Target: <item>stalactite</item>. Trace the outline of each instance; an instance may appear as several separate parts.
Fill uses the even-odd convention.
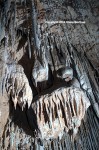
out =
[[[29,35],[29,30],[28,32],[28,45],[29,57],[31,60],[31,51],[32,53],[31,49],[31,45]]]
[[[77,39],[79,42],[81,48],[79,51],[79,47],[76,47],[76,43],[71,43],[77,41],[72,39],[71,35],[70,35],[73,29],[76,30],[76,25],[59,25],[53,24],[51,27],[48,23],[40,24],[37,17],[38,9],[34,0],[28,3],[27,0],[15,1],[10,1],[6,0],[5,3],[5,8],[4,13],[2,12],[1,16],[5,16],[3,21],[5,28],[5,48],[2,48],[4,52],[3,65],[4,65],[2,86],[2,93],[4,93],[4,89],[5,87],[9,98],[11,97],[14,104],[15,109],[18,104],[23,109],[27,102],[29,108],[31,104],[31,108],[34,112],[30,120],[36,115],[37,119],[38,127],[42,135],[40,138],[45,140],[44,146],[46,150],[50,149],[69,149],[83,149],[83,147],[86,149],[98,149],[98,145],[97,141],[98,137],[98,122],[96,117],[93,113],[93,109],[88,107],[90,106],[89,99],[98,117],[99,116],[98,105],[98,100],[99,96],[98,91],[98,85],[96,80],[94,76],[93,70],[97,70],[94,65],[93,67],[89,64],[88,57],[84,56],[87,51],[86,45],[82,46],[82,41]],[[13,129],[12,124],[12,117],[7,126],[5,126],[4,136],[1,141],[3,149],[12,149],[16,146],[16,149],[33,149],[35,146],[35,149],[41,149],[38,141],[38,131],[35,131],[35,136],[36,140],[32,141],[33,135],[30,136],[18,127]],[[34,48],[35,61],[34,59],[33,62],[34,64],[32,72],[33,82],[39,92],[41,92],[44,87],[46,91],[43,92],[37,97],[32,101],[33,95],[29,82],[32,82],[26,76],[21,66],[17,68],[19,66],[16,61],[14,62],[10,56],[11,51],[16,52],[17,56],[17,44],[20,39],[24,37],[24,32],[27,36],[27,40],[30,62],[32,61],[33,49]],[[60,11],[56,8],[60,7],[64,15],[63,17],[73,19],[72,14],[68,8],[74,6],[73,1],[66,7],[65,11],[67,16],[65,16],[63,6],[64,1],[62,0],[57,4],[53,1],[47,1],[37,1],[37,3],[44,3],[45,8],[41,10],[40,15],[42,17],[40,21],[49,21],[49,19],[55,20],[57,21]],[[43,94],[50,91],[50,89],[47,90],[48,73],[49,69],[48,66],[50,64],[51,68],[55,73],[55,79],[60,84],[64,83],[65,88],[61,87],[59,89],[53,90],[54,86],[52,88],[50,94]],[[76,78],[69,74],[71,84],[69,85],[66,80],[66,78],[61,76],[61,81],[56,78],[58,69],[61,68],[61,64],[65,67],[72,67],[73,71],[75,70],[75,74]],[[80,12],[78,1],[75,5],[77,13],[82,13],[82,16],[77,16],[84,19],[83,12]],[[71,142],[70,137],[73,139],[77,134],[80,136],[78,141],[74,143]],[[88,108],[88,121],[83,122],[86,111]],[[27,10],[32,12],[32,17],[29,15],[25,20],[25,11],[27,14]],[[88,40],[90,41],[92,37],[91,33],[88,30]],[[55,34],[52,30],[52,26],[58,28],[58,32],[55,31]],[[26,59],[26,54],[23,54],[22,59],[18,60],[23,63],[24,56]],[[17,40],[16,33],[16,27],[20,37]],[[64,34],[62,37],[59,29],[62,28]],[[82,36],[84,43],[87,43],[86,38],[84,41],[84,33]],[[86,27],[80,24],[81,30]],[[88,5],[88,9],[92,9],[92,5]],[[19,15],[17,14],[17,10],[20,6]],[[49,139],[51,139],[50,143],[45,144]],[[27,18],[28,25],[24,25]],[[85,5],[83,1],[81,1],[81,5]],[[47,9],[50,13],[48,17],[47,13]],[[42,83],[38,87],[38,82]],[[88,99],[84,93],[84,92],[88,95]],[[29,71],[25,70],[28,75]],[[91,46],[90,42],[88,45]],[[10,45],[12,42],[12,47]],[[68,133],[70,135],[65,135]],[[22,15],[24,16],[22,19]],[[31,18],[31,22],[29,19]],[[69,29],[71,30],[69,33]],[[34,32],[31,34],[30,32]],[[72,136],[70,132],[72,132]],[[60,16],[61,19],[61,13]]]
[[[39,108],[41,108],[41,113],[42,111],[41,117],[42,118],[37,120],[40,122],[38,122],[40,130],[42,134],[42,138],[46,138],[45,139],[53,137],[56,138],[58,136],[62,137],[64,128],[66,127],[67,132],[72,129],[74,128],[74,132],[80,126],[82,118],[84,118],[85,112],[87,108],[88,108],[90,104],[87,99],[87,98],[84,94],[80,89],[76,89],[77,88],[72,89],[72,87],[70,88],[65,89],[59,89],[51,94],[54,95],[49,97],[47,94],[46,96],[39,99],[40,103],[38,104],[40,105]],[[60,90],[61,90],[62,94],[64,98],[64,102],[66,103],[67,107],[68,108],[64,107],[64,113],[68,112],[68,115],[63,116],[63,107],[61,107],[61,101],[63,101],[62,97],[59,96],[61,98],[56,100],[58,101],[53,101],[57,98],[54,98],[55,93],[58,95],[56,96],[60,95]],[[35,103],[31,106],[35,109],[34,110],[36,109],[36,113],[38,117],[36,118],[39,118],[39,114],[40,114],[39,110],[36,106],[35,108]],[[57,117],[56,115],[53,121],[53,113],[54,112],[58,113],[57,114]],[[77,108],[75,109],[73,104],[74,104],[73,100],[76,100],[76,104],[75,104]],[[45,118],[46,112],[49,117],[46,121],[44,118]],[[75,115],[73,118],[73,115],[72,110],[76,112],[78,114],[74,113]],[[55,133],[55,127],[57,130],[57,132],[59,132],[56,136]],[[68,127],[65,123],[65,118],[68,123]],[[50,128],[48,128],[48,121],[50,124]],[[49,99],[49,102],[47,102],[46,104],[46,99]],[[46,111],[45,113],[44,109],[46,105]],[[75,93],[73,98],[73,94],[71,93]],[[49,107],[50,106],[49,110],[47,107]],[[56,110],[54,110],[55,108],[56,106]],[[48,103],[50,104],[48,105],[47,103]],[[55,105],[54,106],[54,107],[51,106]],[[66,118],[63,117],[67,116],[66,117]],[[77,133],[73,132],[75,133],[74,135]],[[83,109],[80,108],[82,107]],[[75,91],[77,90],[77,92]],[[78,93],[79,91],[79,95]],[[67,100],[66,98],[67,96]],[[53,112],[51,111],[53,110]],[[43,126],[42,124],[43,122]],[[49,135],[48,133],[49,131]]]
[[[28,104],[28,108],[30,107],[32,100],[33,94],[32,96],[32,91],[29,85],[28,80],[25,74],[24,75],[24,71],[22,67],[22,66],[14,64],[8,64],[7,66],[7,70],[6,74],[5,79],[6,82],[4,86],[5,86],[8,94],[9,96],[11,93],[12,100],[14,104],[16,110],[16,108],[17,102],[20,106],[21,108],[22,106],[22,110],[25,105],[26,105],[26,101]]]
[[[37,35],[38,37],[37,32],[37,17],[35,5],[34,0],[31,0],[31,5],[32,3],[31,7],[32,5],[32,25],[33,39],[34,44],[33,42],[34,45],[34,48],[37,50],[39,50],[38,44],[37,41],[38,43],[37,37],[38,39]]]
[[[84,62],[83,67],[84,68],[84,71],[85,73],[82,73],[81,77],[80,77],[80,82],[81,82],[82,87],[84,90],[87,91],[88,93],[91,96],[91,102],[92,102],[93,107],[98,117],[99,117],[99,112],[98,112],[98,105],[95,99],[95,98],[92,91],[93,86],[91,86],[91,82],[89,76],[87,74],[88,72],[87,68],[85,68],[87,64],[87,61],[85,65],[85,60],[83,61],[81,58],[82,62]],[[87,82],[87,84],[85,82]],[[83,75],[84,75],[84,76]],[[83,78],[82,78],[83,77]]]
[[[44,88],[46,87],[44,87],[48,79],[48,64],[45,54],[46,56],[44,47],[42,47],[41,51],[42,49],[41,53],[42,51],[43,60],[42,58],[43,63],[41,65],[37,57],[37,54],[35,54],[35,58],[36,57],[32,72],[33,82],[35,86],[36,86],[38,91],[40,91]],[[37,83],[41,84],[42,85],[37,85]],[[44,84],[41,83],[44,82]]]
[[[78,74],[79,79],[82,87],[86,92],[88,92],[91,97],[90,101],[92,102],[93,106],[94,109],[98,117],[99,117],[98,106],[98,105],[95,100],[92,90],[90,82],[88,78],[87,72],[88,72],[86,68],[85,68],[87,64],[87,61],[85,65],[85,60],[83,60],[77,51],[77,50],[74,49],[76,48],[73,48],[69,40],[68,34],[66,34],[65,34],[70,47],[70,49],[71,59],[72,57],[75,63],[76,69],[76,70]],[[80,65],[80,69],[79,66],[77,66],[77,64]],[[66,30],[66,28],[64,29]],[[66,33],[66,31],[64,32]],[[82,61],[82,65],[81,63]],[[87,81],[87,85],[86,83]]]

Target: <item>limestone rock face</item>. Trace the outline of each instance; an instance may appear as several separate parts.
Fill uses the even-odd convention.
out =
[[[99,39],[99,7],[98,9],[99,1],[97,0],[90,0],[86,1],[82,0],[31,0],[30,1],[26,0],[0,0],[0,149],[38,149],[59,150],[65,149],[69,150],[74,149],[90,149],[97,150],[99,146],[98,140],[99,136],[98,132],[99,128],[98,122],[99,116]],[[68,70],[64,70],[71,67],[72,73],[68,74]],[[67,74],[70,80],[66,80]]]

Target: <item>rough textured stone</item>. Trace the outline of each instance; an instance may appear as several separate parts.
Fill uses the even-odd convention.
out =
[[[99,4],[98,0],[90,0],[86,1],[82,0],[58,0],[60,1],[52,0],[37,0],[33,3],[35,1],[19,0],[5,0],[7,1],[0,0],[0,135],[0,149],[41,149],[68,149],[66,150],[75,149],[90,149],[97,150],[99,146],[98,142],[99,136],[98,132],[99,128],[98,124],[99,110],[99,55],[98,51],[99,47],[99,14]],[[66,93],[63,93],[64,90],[68,91],[69,87],[71,92],[75,91],[78,96],[82,95],[82,99],[80,98],[81,105],[76,108],[81,108],[80,113],[76,114],[77,118],[73,117],[69,117],[68,124],[71,119],[74,124],[80,116],[80,122],[78,122],[77,130],[72,131],[77,134],[74,144],[70,137],[71,133],[69,125],[67,127],[64,121],[63,108],[63,103]],[[63,78],[58,78],[57,74],[58,70],[66,67],[67,65],[73,69],[73,79],[70,87]],[[23,87],[25,91],[24,96],[17,95],[17,100],[19,104],[21,99],[28,102],[30,107],[29,110],[26,105],[22,112],[18,104],[15,111],[11,96],[12,97],[16,94],[17,90],[21,91]],[[63,126],[60,129],[60,123],[56,123],[60,120],[57,119],[53,122],[52,118],[55,118],[55,116],[51,118],[51,114],[56,115],[49,110],[55,108],[57,102],[61,105],[62,109],[57,109],[56,113],[60,113],[61,117],[59,117]],[[85,21],[85,24],[81,24],[55,23],[55,21]],[[49,128],[45,118],[50,119],[50,123],[57,126],[57,132],[51,130]],[[85,107],[80,107],[85,105],[84,100],[88,98],[91,105],[88,109],[86,115],[85,114]],[[25,70],[20,73],[15,71],[17,67],[12,67],[12,71],[8,66],[20,66]],[[64,96],[57,101],[56,92],[60,97],[62,92]],[[48,101],[48,118],[46,115],[47,107],[44,107]],[[41,105],[42,107],[42,115],[38,113]],[[18,83],[15,85],[14,83],[15,77]],[[79,84],[79,90],[74,87]],[[37,80],[37,76],[42,78],[41,80]],[[35,72],[35,64],[38,64]],[[50,130],[52,133],[48,135],[47,134]],[[42,74],[42,69],[46,72]],[[86,122],[84,116],[88,116],[87,117]],[[34,71],[36,75],[32,76]],[[7,87],[9,87],[9,95],[8,92]],[[53,24],[49,24],[52,20]],[[65,132],[63,128],[67,128]],[[41,118],[41,121],[36,120]],[[35,83],[40,82],[39,85]],[[64,131],[63,137],[61,136]],[[12,88],[14,92],[11,92]],[[85,99],[85,93],[87,96]],[[53,105],[51,107],[51,101]],[[42,125],[45,123],[46,121],[46,125]],[[41,135],[43,135],[43,140],[41,136]],[[45,140],[51,138],[51,140]],[[40,139],[37,138],[39,135]]]

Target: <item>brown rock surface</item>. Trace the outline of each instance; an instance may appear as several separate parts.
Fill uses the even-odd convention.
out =
[[[60,1],[52,0],[35,0],[34,9],[33,8],[33,0],[30,1],[26,0],[4,0],[6,1],[0,0],[0,139],[1,137],[0,146],[0,150],[7,149],[9,150],[14,149],[39,149],[42,142],[44,146],[42,149],[52,149],[57,150],[68,149],[66,150],[75,149],[89,149],[98,150],[99,144],[98,140],[99,138],[99,92],[99,24],[99,4],[98,0],[87,0],[89,1],[81,0],[58,0]],[[40,126],[41,132],[45,131],[43,124],[46,120],[42,119],[42,123],[39,124],[37,121],[37,116],[36,112],[38,108],[36,100],[41,100],[40,96],[42,97],[50,103],[54,92],[57,92],[58,87],[61,91],[65,85],[68,89],[68,86],[63,79],[57,77],[57,73],[58,69],[68,66],[71,66],[73,70],[73,76],[78,80],[80,84],[80,88],[85,92],[91,104],[86,115],[84,110],[83,115],[87,116],[86,122],[83,118],[78,131],[78,137],[75,141],[75,143],[71,142],[69,135],[65,132],[61,140],[56,138],[51,140],[46,141],[47,137],[47,132],[45,133],[45,137],[44,141],[34,138],[36,134],[35,130],[38,131],[38,126]],[[25,107],[22,112],[18,105],[15,111],[12,101],[12,95],[7,95],[6,90],[7,75],[9,74],[9,64],[14,64],[21,65],[24,69],[24,75],[30,89],[31,97],[29,100],[31,100],[32,104],[29,109]],[[32,75],[35,62],[36,59],[38,61],[43,71],[44,68],[44,56],[47,61],[47,67],[48,71],[47,74],[48,80],[45,82],[41,82],[35,88],[36,78],[34,80]],[[78,23],[74,24],[70,23],[64,24],[66,23],[55,23],[55,21],[86,21],[82,24]],[[63,130],[61,127],[57,128],[59,132],[55,133],[55,128],[53,132],[57,138]],[[61,116],[61,121],[64,125],[64,120]],[[44,49],[45,52],[43,57],[42,49]],[[16,89],[20,88],[19,83]],[[14,89],[14,95],[17,90]],[[57,119],[54,125],[57,125]],[[37,65],[38,71],[40,69]],[[52,131],[49,135],[51,137]],[[53,107],[56,105],[53,103]],[[11,85],[14,83],[12,81]],[[48,119],[50,115],[50,112],[49,114]],[[61,92],[57,93],[60,94]]]

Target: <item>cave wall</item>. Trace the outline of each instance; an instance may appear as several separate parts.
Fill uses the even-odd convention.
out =
[[[50,76],[47,85],[41,92],[41,95],[46,95],[48,88],[52,87],[51,92],[52,92],[58,87],[56,77],[56,73],[59,68],[66,66],[66,63],[72,66],[75,71],[75,77],[80,81],[80,76],[85,73],[87,76],[85,81],[87,85],[90,83],[91,91],[88,93],[92,93],[90,100],[92,106],[88,113],[89,119],[87,124],[88,128],[88,134],[85,130],[83,134],[82,131],[86,128],[84,123],[82,123],[82,128],[79,132],[80,138],[85,140],[85,136],[87,136],[88,140],[92,140],[90,136],[93,135],[95,141],[88,144],[89,148],[97,149],[99,145],[97,141],[99,138],[97,134],[97,114],[99,115],[96,107],[93,106],[95,101],[99,107],[99,59],[99,42],[98,38],[99,28],[98,23],[99,25],[99,4],[98,0],[73,0],[61,0],[57,1],[53,0],[47,1],[43,0],[39,1],[39,0],[35,1],[35,7],[36,13],[33,9],[33,4],[31,1],[21,0],[9,0],[3,1],[1,0],[0,3],[0,100],[0,110],[1,114],[0,119],[1,137],[4,138],[5,131],[7,130],[6,127],[9,121],[10,116],[14,114],[13,121],[20,130],[21,126],[26,133],[26,135],[30,136],[31,130],[27,131],[26,127],[30,128],[28,124],[27,117],[22,117],[26,114],[27,109],[26,107],[22,113],[19,106],[17,106],[17,110],[15,110],[11,99],[8,95],[5,86],[6,80],[6,76],[9,70],[7,70],[10,64],[17,64],[21,65],[24,69],[24,73],[28,81],[29,86],[32,89],[33,97],[38,96],[38,92],[35,86],[32,81],[32,70],[35,63],[35,50],[38,50],[39,56],[42,64],[43,55],[44,55],[42,46],[45,48],[46,57],[49,64],[50,72]],[[85,23],[69,24],[56,24],[58,23],[49,24],[45,23],[47,22],[56,21],[85,21]],[[76,63],[77,61],[81,63],[80,65],[81,75],[77,70]],[[31,109],[27,113],[31,115],[27,115],[31,117],[33,113]],[[85,146],[83,141],[81,145],[87,149],[86,143]],[[87,93],[88,89],[83,89],[83,86],[81,85],[82,89]],[[92,127],[90,122],[92,122],[94,127],[94,132]],[[24,125],[25,121],[27,124],[25,129]],[[94,117],[94,121],[90,118],[93,116]],[[23,118],[20,123],[21,117]],[[30,138],[32,141],[32,137],[27,137]],[[68,149],[71,148],[67,145]],[[33,15],[35,12],[36,16]],[[78,150],[77,142],[76,145]],[[96,108],[96,113],[94,112]],[[61,147],[60,145],[57,149]],[[22,114],[19,116],[18,114]],[[5,145],[7,146],[7,142]]]

